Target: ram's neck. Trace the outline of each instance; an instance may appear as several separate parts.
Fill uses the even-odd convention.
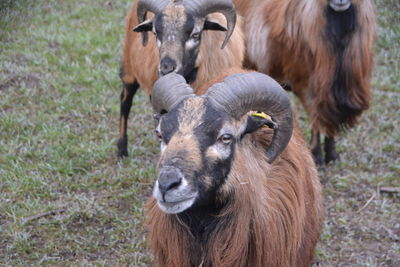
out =
[[[222,221],[220,216],[224,206],[216,205],[210,205],[208,206],[203,206],[192,209],[181,213],[176,216],[177,222],[184,224],[190,232],[189,234],[196,240],[199,245],[206,245],[208,237],[218,226]]]

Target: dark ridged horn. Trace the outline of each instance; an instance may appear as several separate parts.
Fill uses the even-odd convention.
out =
[[[157,14],[161,13],[168,4],[170,0],[139,0],[137,8],[138,25],[144,22],[147,18],[147,11]],[[148,33],[146,32],[142,32],[142,42],[143,46],[146,46],[148,41]]]
[[[246,74],[236,74],[226,77],[222,83],[215,84],[209,88],[206,95],[218,107],[224,110],[236,119],[240,119],[244,115],[251,110],[264,112],[272,117],[277,124],[271,143],[266,152],[269,163],[272,163],[286,147],[292,135],[293,127],[293,121],[290,100],[287,94],[281,86],[274,80],[268,76],[260,73],[253,72]]]
[[[208,14],[216,12],[222,13],[225,17],[227,21],[227,31],[225,39],[221,47],[222,50],[227,44],[234,30],[236,23],[236,10],[231,0],[187,0],[183,2],[185,7],[191,13],[201,17],[206,17]]]
[[[152,105],[155,112],[159,114],[161,113],[168,112],[174,108],[178,104],[187,97],[194,94],[193,90],[186,82],[183,76],[175,73],[171,73],[162,77],[157,80],[153,87],[152,96]]]

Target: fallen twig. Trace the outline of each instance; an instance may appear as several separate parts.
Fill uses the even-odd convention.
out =
[[[37,220],[44,217],[51,216],[62,213],[63,213],[67,210],[64,206],[64,208],[62,208],[41,213],[28,217],[21,219],[22,224],[25,224],[32,221]]]
[[[366,202],[364,206],[357,211],[357,213],[359,213],[367,207],[372,201],[376,196],[377,195],[376,192],[374,192],[370,199]]]

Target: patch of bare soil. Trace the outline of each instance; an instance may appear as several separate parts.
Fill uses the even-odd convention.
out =
[[[38,88],[41,82],[41,79],[38,73],[21,73],[19,74],[12,74],[7,78],[3,81],[0,82],[0,91],[5,91],[11,88],[18,88],[22,86],[23,85],[29,88]]]
[[[384,266],[395,267],[400,266],[400,214],[396,211],[396,207],[400,201],[400,195],[395,195],[391,196],[378,194],[362,199],[362,205],[358,206],[354,209],[347,208],[339,211],[334,207],[337,200],[344,199],[358,204],[360,196],[350,198],[347,193],[334,198],[332,202],[327,201],[325,204],[326,211],[325,218],[325,234],[330,237],[322,237],[319,247],[323,250],[325,260],[320,261],[318,255],[313,266]],[[362,192],[356,192],[358,195]]]

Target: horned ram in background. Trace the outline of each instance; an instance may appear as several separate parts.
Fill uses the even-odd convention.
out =
[[[338,158],[334,138],[340,131],[354,126],[361,113],[369,107],[371,96],[370,90],[373,61],[373,50],[375,35],[375,8],[372,0],[233,0],[239,14],[245,17],[244,27],[246,38],[248,64],[289,86],[300,99],[308,114],[312,127],[311,148],[315,159],[318,164],[322,164],[324,160],[320,143],[320,132],[326,135],[324,144],[325,156],[325,163]]]
[[[196,96],[183,77],[177,74],[170,74],[163,77],[154,85],[152,103],[158,115],[158,126],[156,131],[161,143],[161,154],[158,165],[158,178],[154,187],[153,198],[147,205],[147,221],[149,228],[149,241],[157,266],[182,267],[192,266],[221,267],[309,266],[321,231],[322,213],[321,188],[314,161],[297,127],[293,130],[292,112],[288,96],[279,84],[264,74],[254,72],[235,74],[217,79],[222,81],[211,86],[203,96]],[[268,113],[272,119],[253,116],[248,113],[253,110]],[[204,93],[207,88],[203,88],[197,93]]]
[[[235,7],[230,0],[172,0],[140,0],[135,2],[126,18],[125,38],[122,57],[121,78],[124,86],[121,96],[120,131],[118,146],[118,155],[121,157],[129,155],[127,147],[128,142],[127,131],[128,119],[134,95],[140,86],[144,87],[148,95],[151,96],[152,87],[157,78],[173,71],[184,76],[187,82],[191,84],[195,90],[216,75],[222,70],[231,67],[241,67],[245,51],[243,34],[240,27],[235,27],[237,20],[239,25],[241,20],[237,19]],[[152,36],[148,37],[148,32],[152,32]],[[147,18],[148,12],[153,14]]]

